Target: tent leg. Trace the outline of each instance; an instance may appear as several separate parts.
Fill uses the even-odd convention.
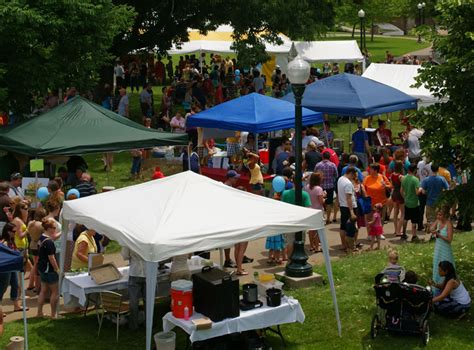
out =
[[[328,244],[326,239],[325,228],[318,230],[318,234],[321,242],[325,261],[326,269],[328,276],[331,292],[332,297],[335,311],[339,337],[343,336],[342,335],[342,330],[336,294],[333,276],[331,263],[329,253],[329,249]]]
[[[219,264],[221,269],[223,269],[224,265],[224,250],[223,248],[219,248]]]
[[[150,350],[152,343],[153,318],[154,308],[155,295],[156,291],[157,278],[158,262],[151,262],[147,261],[146,264],[146,350]]]
[[[26,306],[26,302],[24,277],[24,273],[22,270],[21,275],[21,280],[22,300],[23,315],[24,331],[24,350],[28,350],[28,332],[27,325]]]
[[[60,220],[62,225],[63,231],[63,232],[60,238],[61,240],[61,246],[60,259],[59,268],[60,268],[58,288],[58,298],[60,299],[61,298],[61,294],[63,278],[65,270],[65,261],[67,246],[67,241],[68,221],[64,220],[61,216]],[[58,313],[59,315],[59,309],[61,308],[60,303],[58,300],[57,314]]]
[[[349,116],[349,129],[348,146],[348,150],[351,150],[351,132],[352,120],[352,116]],[[351,153],[350,151],[349,153]]]

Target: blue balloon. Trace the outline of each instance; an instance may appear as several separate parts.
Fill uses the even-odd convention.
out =
[[[78,190],[73,188],[74,189],[71,189],[67,192],[66,199],[69,199],[70,196],[75,196],[76,198],[80,198],[80,194]]]
[[[235,78],[235,82],[238,83],[240,82],[240,76],[236,76]]]
[[[49,197],[49,192],[47,188],[48,187],[39,187],[37,191],[37,198],[40,200],[44,200]]]
[[[277,176],[273,179],[272,184],[272,186],[275,192],[282,192],[285,188],[286,183],[285,179],[281,176]]]
[[[239,76],[240,74],[240,70],[238,69],[236,69],[234,73],[235,73],[236,76]]]

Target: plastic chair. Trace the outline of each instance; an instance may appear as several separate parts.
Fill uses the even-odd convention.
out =
[[[126,316],[129,312],[129,304],[123,301],[123,296],[118,293],[110,291],[104,291],[100,293],[99,302],[99,306],[103,312],[97,314],[99,324],[98,337],[100,334],[101,328],[104,316],[107,313],[116,315],[116,340],[118,343],[120,320],[120,316]]]

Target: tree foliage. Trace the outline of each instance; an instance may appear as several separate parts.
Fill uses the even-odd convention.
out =
[[[115,37],[118,33],[127,29],[132,23],[134,13],[132,8],[125,6],[115,6],[111,0],[49,0],[27,1],[16,0],[3,2],[0,8],[0,87],[0,109],[23,113],[29,112],[32,99],[36,94],[44,94],[50,89],[64,88],[68,86],[75,86],[83,90],[92,87],[97,76],[98,69],[111,58],[109,51]]]
[[[128,4],[134,7],[138,14],[136,18],[131,31],[124,36],[117,37],[115,42],[114,49],[117,55],[141,49],[147,50],[156,48],[164,55],[174,42],[183,42],[188,40],[188,28],[198,29],[204,32],[214,29],[221,24],[230,24],[234,29],[234,48],[238,55],[238,59],[244,64],[254,64],[268,59],[264,49],[263,39],[273,43],[279,43],[278,33],[283,33],[294,39],[312,39],[332,25],[333,13],[332,5],[330,0],[207,0],[189,0],[185,1],[165,0],[161,1],[145,0],[114,0],[118,4]]]
[[[474,74],[473,70],[474,60],[474,2],[470,0],[440,0],[436,6],[438,16],[437,20],[441,27],[447,30],[447,35],[433,34],[434,40],[434,47],[440,55],[444,58],[445,62],[439,65],[427,65],[417,79],[418,85],[425,84],[435,96],[447,100],[447,102],[433,105],[418,113],[415,121],[417,126],[425,130],[422,140],[423,151],[439,164],[451,164],[456,157],[456,164],[462,170],[471,170],[474,163],[474,119],[472,111],[472,96],[474,85]],[[473,212],[472,197],[474,186],[474,179],[471,177],[466,186],[461,186],[457,191],[461,210]]]

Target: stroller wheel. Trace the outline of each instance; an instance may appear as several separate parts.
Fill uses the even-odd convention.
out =
[[[421,330],[423,332],[421,333],[422,341],[423,345],[427,345],[429,341],[430,337],[430,333],[428,320],[423,321],[423,322]]]
[[[378,329],[380,328],[380,323],[378,315],[374,315],[372,319],[371,326],[371,338],[374,339],[375,339],[378,333]]]

